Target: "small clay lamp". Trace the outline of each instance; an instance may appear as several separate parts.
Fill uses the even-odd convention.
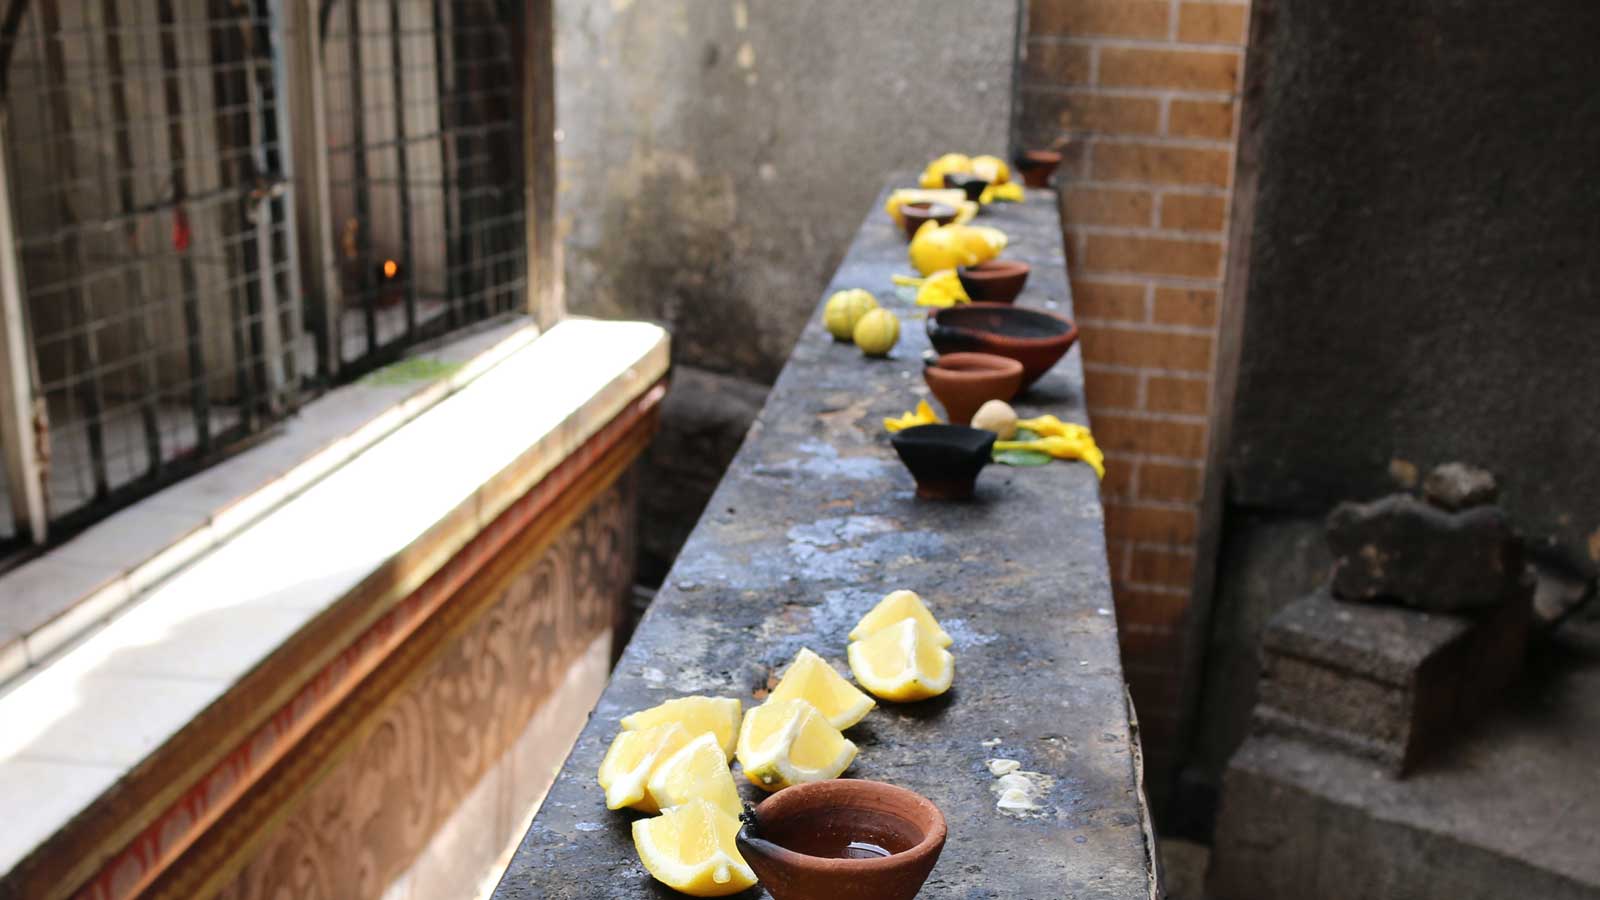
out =
[[[928,201],[918,201],[902,204],[899,209],[907,239],[913,238],[923,223],[931,220],[937,222],[940,226],[947,225],[954,221],[958,211],[950,205]]]
[[[974,494],[976,477],[991,460],[992,448],[997,436],[994,432],[953,424],[927,424],[904,429],[890,436],[891,444],[915,480],[917,497],[931,500],[954,500],[970,498]]]
[[[990,181],[975,175],[964,173],[947,173],[943,177],[945,187],[964,191],[969,201],[976,202],[980,201],[983,193],[990,185]]]
[[[1064,158],[1061,152],[1054,150],[1026,150],[1019,154],[1015,161],[1026,185],[1030,187],[1047,187],[1052,175]]]
[[[1020,362],[1006,357],[982,353],[953,353],[939,357],[924,368],[924,379],[944,408],[951,423],[968,426],[977,409],[990,400],[1011,401],[1022,387],[1023,367]]]
[[[1004,356],[1020,362],[1024,369],[1022,386],[1024,390],[1053,367],[1075,342],[1078,332],[1074,323],[1060,316],[1039,310],[998,303],[968,303],[937,310],[928,316],[926,327],[930,342],[939,353],[974,352]]]
[[[943,815],[931,801],[911,791],[883,783],[852,779],[838,779],[794,786],[772,795],[742,817],[745,823],[736,838],[739,851],[773,900],[912,900],[930,874],[946,842],[947,828]]]
[[[1027,263],[1018,260],[996,259],[973,266],[960,266],[956,272],[970,300],[982,302],[1012,303],[1021,292],[1032,269]]]

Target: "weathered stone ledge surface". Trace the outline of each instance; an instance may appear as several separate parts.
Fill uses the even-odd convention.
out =
[[[1059,462],[1036,468],[988,467],[972,503],[919,502],[881,427],[881,418],[909,409],[927,393],[919,372],[927,343],[920,309],[894,295],[890,274],[909,271],[904,238],[883,213],[879,197],[827,291],[865,286],[902,319],[902,339],[889,360],[867,360],[851,345],[832,342],[814,315],[736,458],[613,674],[613,678],[497,889],[496,900],[672,897],[636,860],[628,826],[636,814],[608,812],[593,777],[625,713],[690,693],[737,695],[748,705],[801,646],[809,647],[842,667],[847,631],[887,591],[906,587],[922,593],[955,639],[956,681],[949,695],[916,705],[883,704],[848,734],[862,749],[848,776],[888,781],[924,793],[943,809],[951,826],[948,844],[922,897],[1007,900],[1150,897],[1155,882],[1120,662],[1096,477],[1085,464]],[[995,207],[979,220],[1008,232],[1011,256],[1034,266],[1022,303],[1072,314],[1055,194],[1030,190],[1026,205]],[[1051,414],[1085,423],[1080,353],[1075,349],[1016,404],[1023,415]],[[1000,812],[987,759],[1012,758],[1050,783],[1040,811],[1025,816]],[[761,792],[740,784],[750,800]]]

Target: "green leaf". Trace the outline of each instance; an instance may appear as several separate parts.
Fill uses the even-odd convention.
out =
[[[1026,428],[1019,428],[1012,440],[1019,441],[1029,441],[1038,439],[1039,435]]]
[[[1049,454],[1040,451],[1030,450],[1005,450],[994,453],[993,458],[995,462],[1012,466],[1027,467],[1045,465],[1053,459]]]

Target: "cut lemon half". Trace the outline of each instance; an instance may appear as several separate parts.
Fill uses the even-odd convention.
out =
[[[621,731],[613,741],[599,768],[598,779],[600,786],[605,790],[607,807],[613,810],[629,807],[651,813],[657,812],[658,808],[648,794],[647,782],[655,766],[689,743],[690,737],[679,724],[669,723],[637,731]]]
[[[657,817],[635,821],[632,825],[634,844],[641,862],[654,878],[677,891],[695,897],[719,897],[737,893],[756,885],[756,876],[738,853],[735,838],[740,826],[738,819],[723,812],[706,800],[694,800],[667,810]]]
[[[857,680],[870,692],[881,699],[902,702],[921,700],[941,694],[948,690],[953,680],[954,657],[939,645],[938,636],[928,627],[914,618],[907,618],[874,633],[862,640],[851,643],[847,650],[850,667]]]
[[[802,647],[767,700],[771,703],[797,699],[808,701],[824,716],[833,727],[842,731],[858,723],[876,704],[871,698],[852,685],[825,660],[809,649]]]
[[[665,702],[657,706],[625,716],[620,721],[621,727],[627,731],[642,730],[671,722],[681,725],[691,738],[708,731],[715,734],[727,760],[732,758],[742,713],[742,705],[739,699],[702,696],[690,696]]]
[[[763,790],[774,791],[797,784],[832,779],[844,772],[855,758],[858,748],[828,722],[827,718],[810,703],[799,698],[778,702],[768,702],[747,712],[741,728],[737,755],[747,778]]]
[[[939,648],[949,647],[953,642],[916,593],[908,590],[898,590],[889,594],[861,619],[849,635],[850,641],[862,640],[879,631],[904,619],[911,618],[920,622],[932,632]]]
[[[704,800],[736,819],[741,811],[741,802],[728,763],[714,734],[707,732],[692,740],[656,766],[647,779],[647,790],[651,799],[660,809],[667,809],[697,800]]]

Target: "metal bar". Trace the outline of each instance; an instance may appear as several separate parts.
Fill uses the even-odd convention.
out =
[[[246,123],[254,180],[248,187],[245,215],[255,229],[257,283],[255,287],[258,315],[252,326],[258,354],[256,368],[262,393],[261,408],[272,419],[280,416],[285,408],[284,340],[274,264],[279,233],[275,225],[281,191],[281,163],[278,150],[277,94],[274,77],[276,66],[270,34],[266,29],[265,0],[257,0],[255,16],[247,10],[240,13],[247,18],[238,28],[243,57],[254,62],[244,70],[244,83],[250,114]]]
[[[155,349],[150,332],[143,265],[123,266],[123,282],[130,302],[138,306],[128,318],[134,350],[141,358],[134,369],[148,460],[148,475],[153,478],[159,475],[163,463],[159,417],[157,407],[160,391]],[[135,168],[131,137],[128,130],[131,126],[121,39],[121,26],[118,0],[102,0],[101,7],[107,64],[114,88],[110,93],[114,147],[118,173],[116,190],[120,208],[125,216],[137,206],[132,172]],[[124,219],[123,235],[128,251],[136,251],[139,245],[138,221],[130,217]]]
[[[376,299],[371,270],[370,201],[368,196],[365,136],[365,113],[361,66],[360,0],[345,0],[347,16],[347,39],[349,46],[351,107],[353,134],[352,165],[355,180],[354,195],[356,215],[355,254],[356,275],[365,316],[367,353],[374,353],[378,347],[378,330],[376,312]]]
[[[65,290],[65,309],[75,361],[77,401],[83,409],[95,498],[102,498],[110,491],[103,426],[104,396],[101,380],[99,347],[89,301],[77,280]],[[64,79],[65,65],[57,0],[38,0],[39,25],[34,31],[52,83],[48,88],[51,128],[55,138],[72,133],[71,114],[63,88],[57,87]],[[75,178],[75,154],[70,146],[63,148],[58,145],[50,156],[70,179]],[[86,268],[81,241],[74,235],[63,239],[63,252],[82,273]],[[76,218],[63,189],[56,195],[63,220],[71,221]]]
[[[335,247],[329,176],[325,82],[323,67],[323,29],[319,0],[286,0],[287,20],[283,35],[286,45],[283,56],[288,62],[288,104],[283,114],[293,126],[286,128],[293,146],[289,157],[294,186],[294,214],[288,218],[297,235],[295,244],[300,260],[300,283],[308,302],[317,351],[315,372],[320,379],[332,379],[341,366],[341,287],[338,277],[338,259]]]
[[[456,244],[452,237],[456,232],[457,215],[454,206],[454,171],[452,130],[455,119],[450,100],[450,80],[447,75],[448,58],[444,14],[445,4],[440,0],[432,0],[432,41],[434,49],[436,89],[436,110],[439,118],[438,139],[440,159],[440,197],[444,227],[445,279],[449,327],[455,328],[465,324],[458,272],[459,258]]]
[[[38,440],[36,412],[42,412],[43,400],[36,397],[22,281],[22,265],[14,236],[9,159],[0,161],[0,452],[4,459],[13,513],[19,536],[26,533],[36,545],[45,543],[49,535],[45,476]],[[5,113],[0,109],[0,148],[9,147]]]
[[[479,275],[474,260],[475,237],[472,225],[480,219],[481,204],[476,184],[475,167],[463,162],[474,159],[481,129],[470,124],[481,120],[481,110],[467,108],[467,101],[472,98],[476,84],[473,47],[468,42],[469,31],[459,26],[464,9],[458,6],[452,9],[451,34],[452,79],[456,92],[450,99],[455,130],[456,164],[454,174],[460,184],[460,214],[456,238],[460,288],[463,295],[466,321],[471,321],[484,316]]]
[[[207,28],[204,33],[211,63],[214,140],[217,148],[216,162],[218,182],[232,189],[234,203],[223,208],[221,245],[229,273],[242,270],[244,277],[228,286],[234,377],[241,420],[249,431],[258,414],[256,391],[257,381],[252,369],[257,352],[253,322],[259,315],[259,302],[252,287],[257,283],[255,246],[245,222],[248,210],[248,187],[256,178],[249,154],[248,118],[232,110],[229,101],[238,96],[240,79],[226,69],[226,61],[239,55],[228,9],[215,0],[206,3]]]
[[[184,216],[184,204],[187,194],[187,180],[185,168],[185,147],[182,118],[182,89],[172,0],[156,0],[165,111],[168,119],[168,149],[175,216]],[[189,375],[191,379],[190,400],[196,426],[196,448],[202,456],[211,449],[210,400],[204,358],[198,279],[186,248],[178,252]]]
[[[416,261],[413,245],[411,195],[408,183],[409,171],[406,138],[406,121],[404,85],[405,71],[401,22],[401,3],[390,2],[389,7],[390,37],[395,137],[398,142],[397,152],[397,173],[401,185],[398,189],[402,243],[402,265],[397,274],[405,280],[405,309],[407,336],[410,341],[417,340],[417,298],[413,270]]]

